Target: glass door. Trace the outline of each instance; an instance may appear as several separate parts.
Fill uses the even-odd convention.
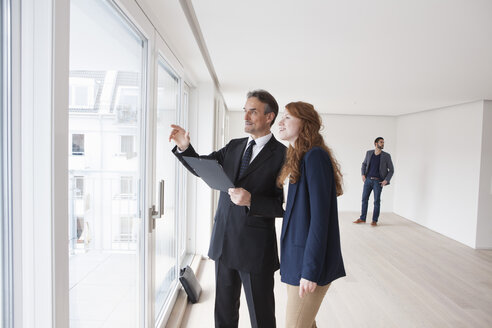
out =
[[[168,139],[170,131],[170,125],[178,123],[179,111],[180,80],[177,75],[162,57],[158,57],[157,66],[157,79],[155,132],[155,184],[156,188],[155,197],[155,206],[152,220],[153,236],[153,271],[154,319],[156,324],[164,320],[173,300],[173,292],[177,284],[178,264],[178,234],[179,226],[177,225],[179,192],[179,181],[175,156],[171,152],[171,147]]]
[[[143,277],[145,266],[143,258],[144,240],[144,188],[146,172],[145,151],[146,129],[146,87],[148,55],[148,41],[126,16],[110,1],[90,0],[71,0],[70,35],[69,110],[69,232],[69,249],[70,327],[141,327],[144,302]]]

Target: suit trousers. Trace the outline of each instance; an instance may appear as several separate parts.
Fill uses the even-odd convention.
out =
[[[286,328],[317,328],[315,319],[322,301],[330,285],[330,284],[323,286],[317,286],[314,292],[305,294],[303,298],[299,298],[299,286],[295,286],[287,284],[287,297],[286,320]]]
[[[238,328],[241,285],[244,287],[244,291],[249,311],[251,327],[266,328],[271,328],[276,327],[274,289],[274,272],[267,272],[258,274],[239,271],[228,267],[220,259],[215,262],[216,289],[215,304],[215,327],[220,328]]]

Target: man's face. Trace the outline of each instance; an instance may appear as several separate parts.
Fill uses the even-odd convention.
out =
[[[380,150],[384,149],[384,139],[379,140],[376,144],[376,148],[380,149]]]
[[[274,113],[270,113],[266,114],[264,112],[265,108],[265,104],[261,102],[255,97],[248,98],[244,107],[245,132],[249,133],[256,138],[266,135],[270,132],[270,124],[274,117]]]

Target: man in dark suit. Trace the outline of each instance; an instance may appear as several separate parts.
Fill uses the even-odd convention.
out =
[[[377,226],[378,219],[380,211],[380,200],[383,187],[389,184],[394,173],[394,169],[390,154],[383,151],[384,147],[384,140],[381,136],[374,140],[375,148],[376,149],[367,151],[361,169],[362,179],[364,183],[362,198],[362,203],[361,216],[353,223],[365,223],[368,207],[368,202],[371,191],[374,191],[374,206],[371,226]]]
[[[284,162],[286,147],[275,139],[270,130],[278,113],[278,104],[272,95],[263,90],[256,90],[248,93],[244,109],[245,131],[251,135],[247,138],[233,139],[223,148],[203,157],[217,160],[236,187],[221,193],[215,217],[208,256],[215,261],[216,287],[215,314],[215,327],[237,327],[239,318],[239,302],[242,283],[245,292],[252,327],[275,327],[274,273],[279,267],[275,227],[275,217],[283,216],[283,190],[276,185],[276,179]],[[170,139],[176,142],[173,152],[177,157],[193,174],[197,175],[191,167],[183,160],[183,156],[199,156],[190,144],[189,133],[180,127],[173,124]]]

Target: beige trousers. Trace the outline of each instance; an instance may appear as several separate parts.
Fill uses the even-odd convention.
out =
[[[308,293],[301,299],[299,296],[299,286],[295,286],[287,284],[287,295],[286,324],[286,328],[317,328],[315,319],[322,301],[330,285],[330,284],[323,286],[317,286],[313,293]]]

